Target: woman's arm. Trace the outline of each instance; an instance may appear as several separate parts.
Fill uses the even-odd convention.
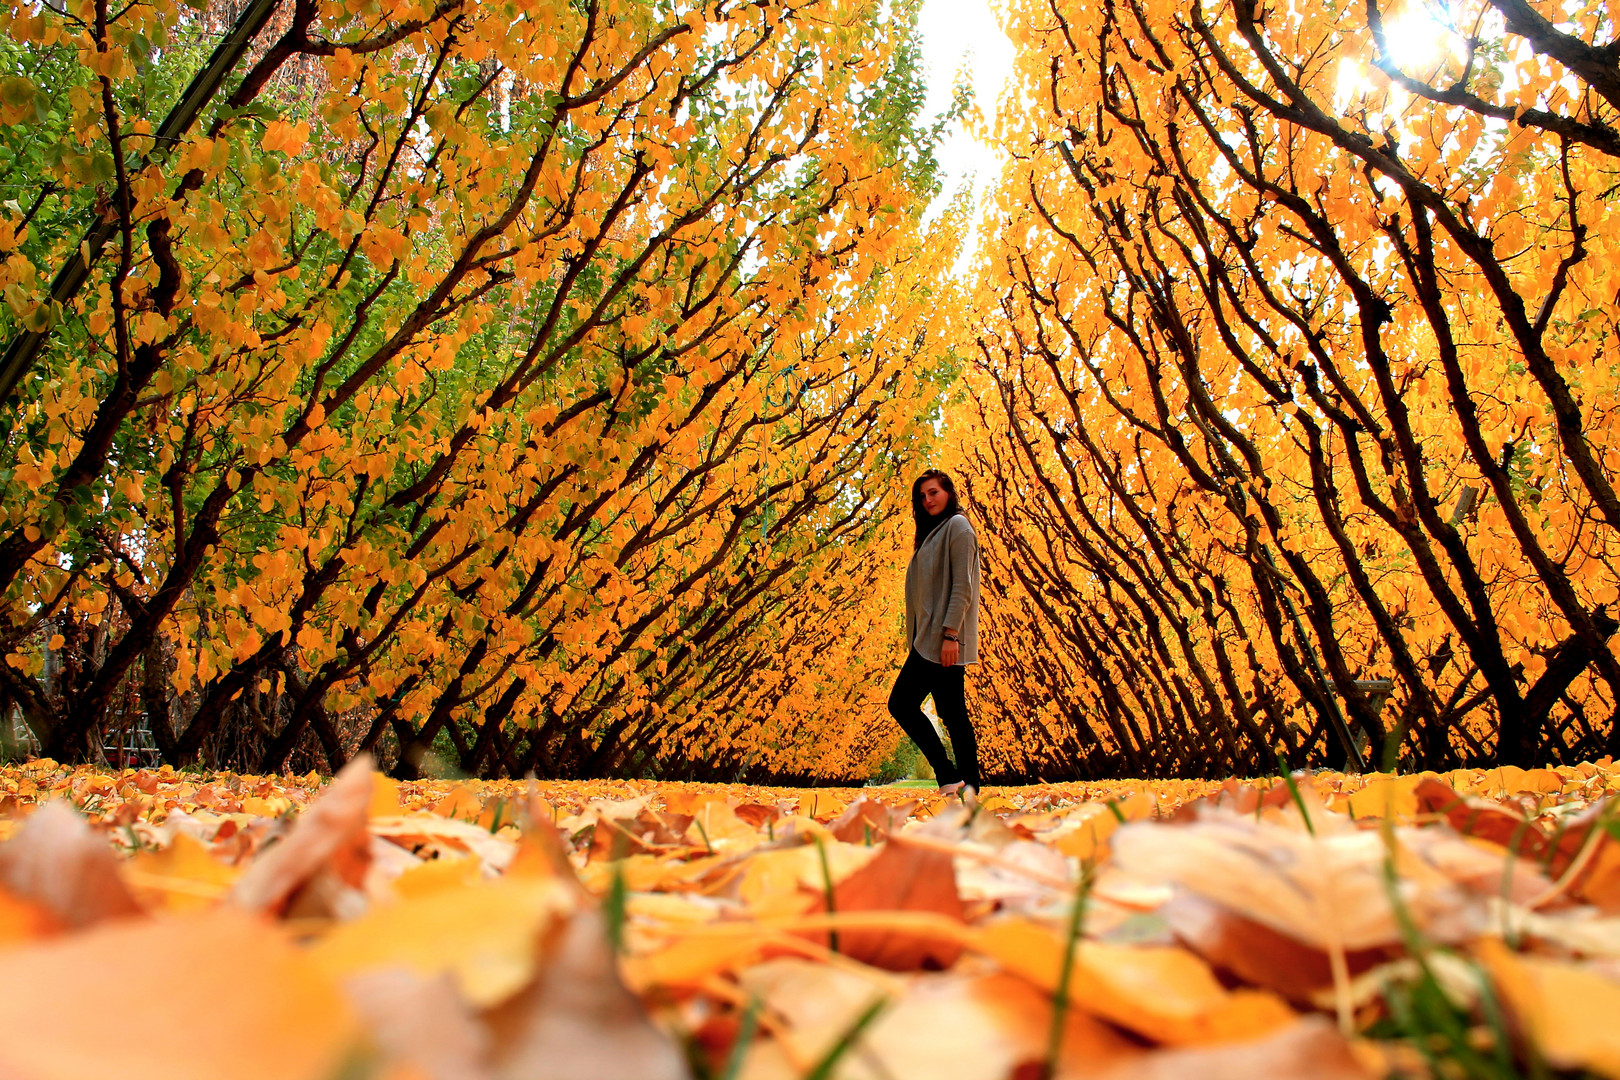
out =
[[[950,576],[948,601],[943,622],[947,637],[956,637],[964,625],[971,597],[970,588],[970,573],[978,557],[978,549],[971,525],[964,516],[958,515],[945,524],[950,531],[945,539],[949,547]]]

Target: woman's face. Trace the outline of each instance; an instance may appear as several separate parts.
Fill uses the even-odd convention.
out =
[[[931,516],[938,516],[945,508],[949,500],[949,496],[940,480],[931,478],[922,483],[921,494],[924,510]]]

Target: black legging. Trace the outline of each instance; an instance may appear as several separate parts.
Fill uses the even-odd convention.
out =
[[[968,715],[965,700],[965,666],[946,667],[928,660],[912,649],[895,682],[888,701],[889,713],[917,745],[932,767],[939,785],[961,781],[977,789],[981,786],[975,733]],[[933,725],[921,710],[922,700],[933,696],[935,708],[950,736],[957,762],[951,762]]]

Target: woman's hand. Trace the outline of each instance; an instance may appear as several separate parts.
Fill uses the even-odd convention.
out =
[[[952,639],[945,639],[942,644],[940,654],[942,666],[949,667],[956,666],[959,656],[959,641]]]

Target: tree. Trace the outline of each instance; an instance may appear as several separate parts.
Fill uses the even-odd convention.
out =
[[[74,229],[35,231],[26,211],[7,217],[8,329],[52,319],[52,338],[10,402],[22,419],[5,446],[7,530],[0,543],[6,619],[3,685],[48,755],[71,760],[95,754],[115,703],[134,685],[163,757],[274,770],[299,755],[335,768],[358,750],[384,747],[410,775],[447,739],[466,771],[570,775],[691,765],[708,694],[747,710],[778,709],[784,693],[757,668],[723,686],[740,658],[772,656],[786,619],[843,623],[866,602],[852,592],[815,589],[835,565],[870,580],[901,470],[928,437],[921,394],[934,268],[949,252],[918,227],[930,142],[879,95],[904,79],[914,13],[861,2],[638,4],[591,0],[563,7],[281,5],[223,97],[173,149],[151,145],[156,90],[141,43],[180,38],[191,20],[168,6],[91,3],[11,11],[10,24],[47,96],[72,104],[64,124],[20,117],[39,155],[89,148],[110,166],[50,182],[64,215],[111,214],[115,234],[78,302],[52,310],[40,282],[73,253]],[[83,626],[103,628],[102,641],[74,681],[41,681],[46,654]],[[714,768],[759,760],[741,716]],[[809,769],[802,756],[769,767]]]
[[[972,404],[960,413],[974,500],[989,520],[990,621],[1004,637],[1055,637],[1056,655],[1009,649],[993,665],[990,693],[1009,721],[997,744],[1007,770],[1200,775],[1270,771],[1279,747],[1294,765],[1353,761],[1364,733],[1373,765],[1531,764],[1615,751],[1616,532],[1613,331],[1609,199],[1617,167],[1615,29],[1600,5],[1559,10],[1556,24],[1523,0],[1413,8],[1394,32],[1374,0],[1294,10],[1260,4],[1015,3],[1008,19],[1021,50],[1016,98],[1034,104],[1010,122],[996,241],[983,261]],[[1393,678],[1391,705],[1381,711],[1361,680]],[[1424,55],[1393,48],[1414,40],[1434,42]]]

